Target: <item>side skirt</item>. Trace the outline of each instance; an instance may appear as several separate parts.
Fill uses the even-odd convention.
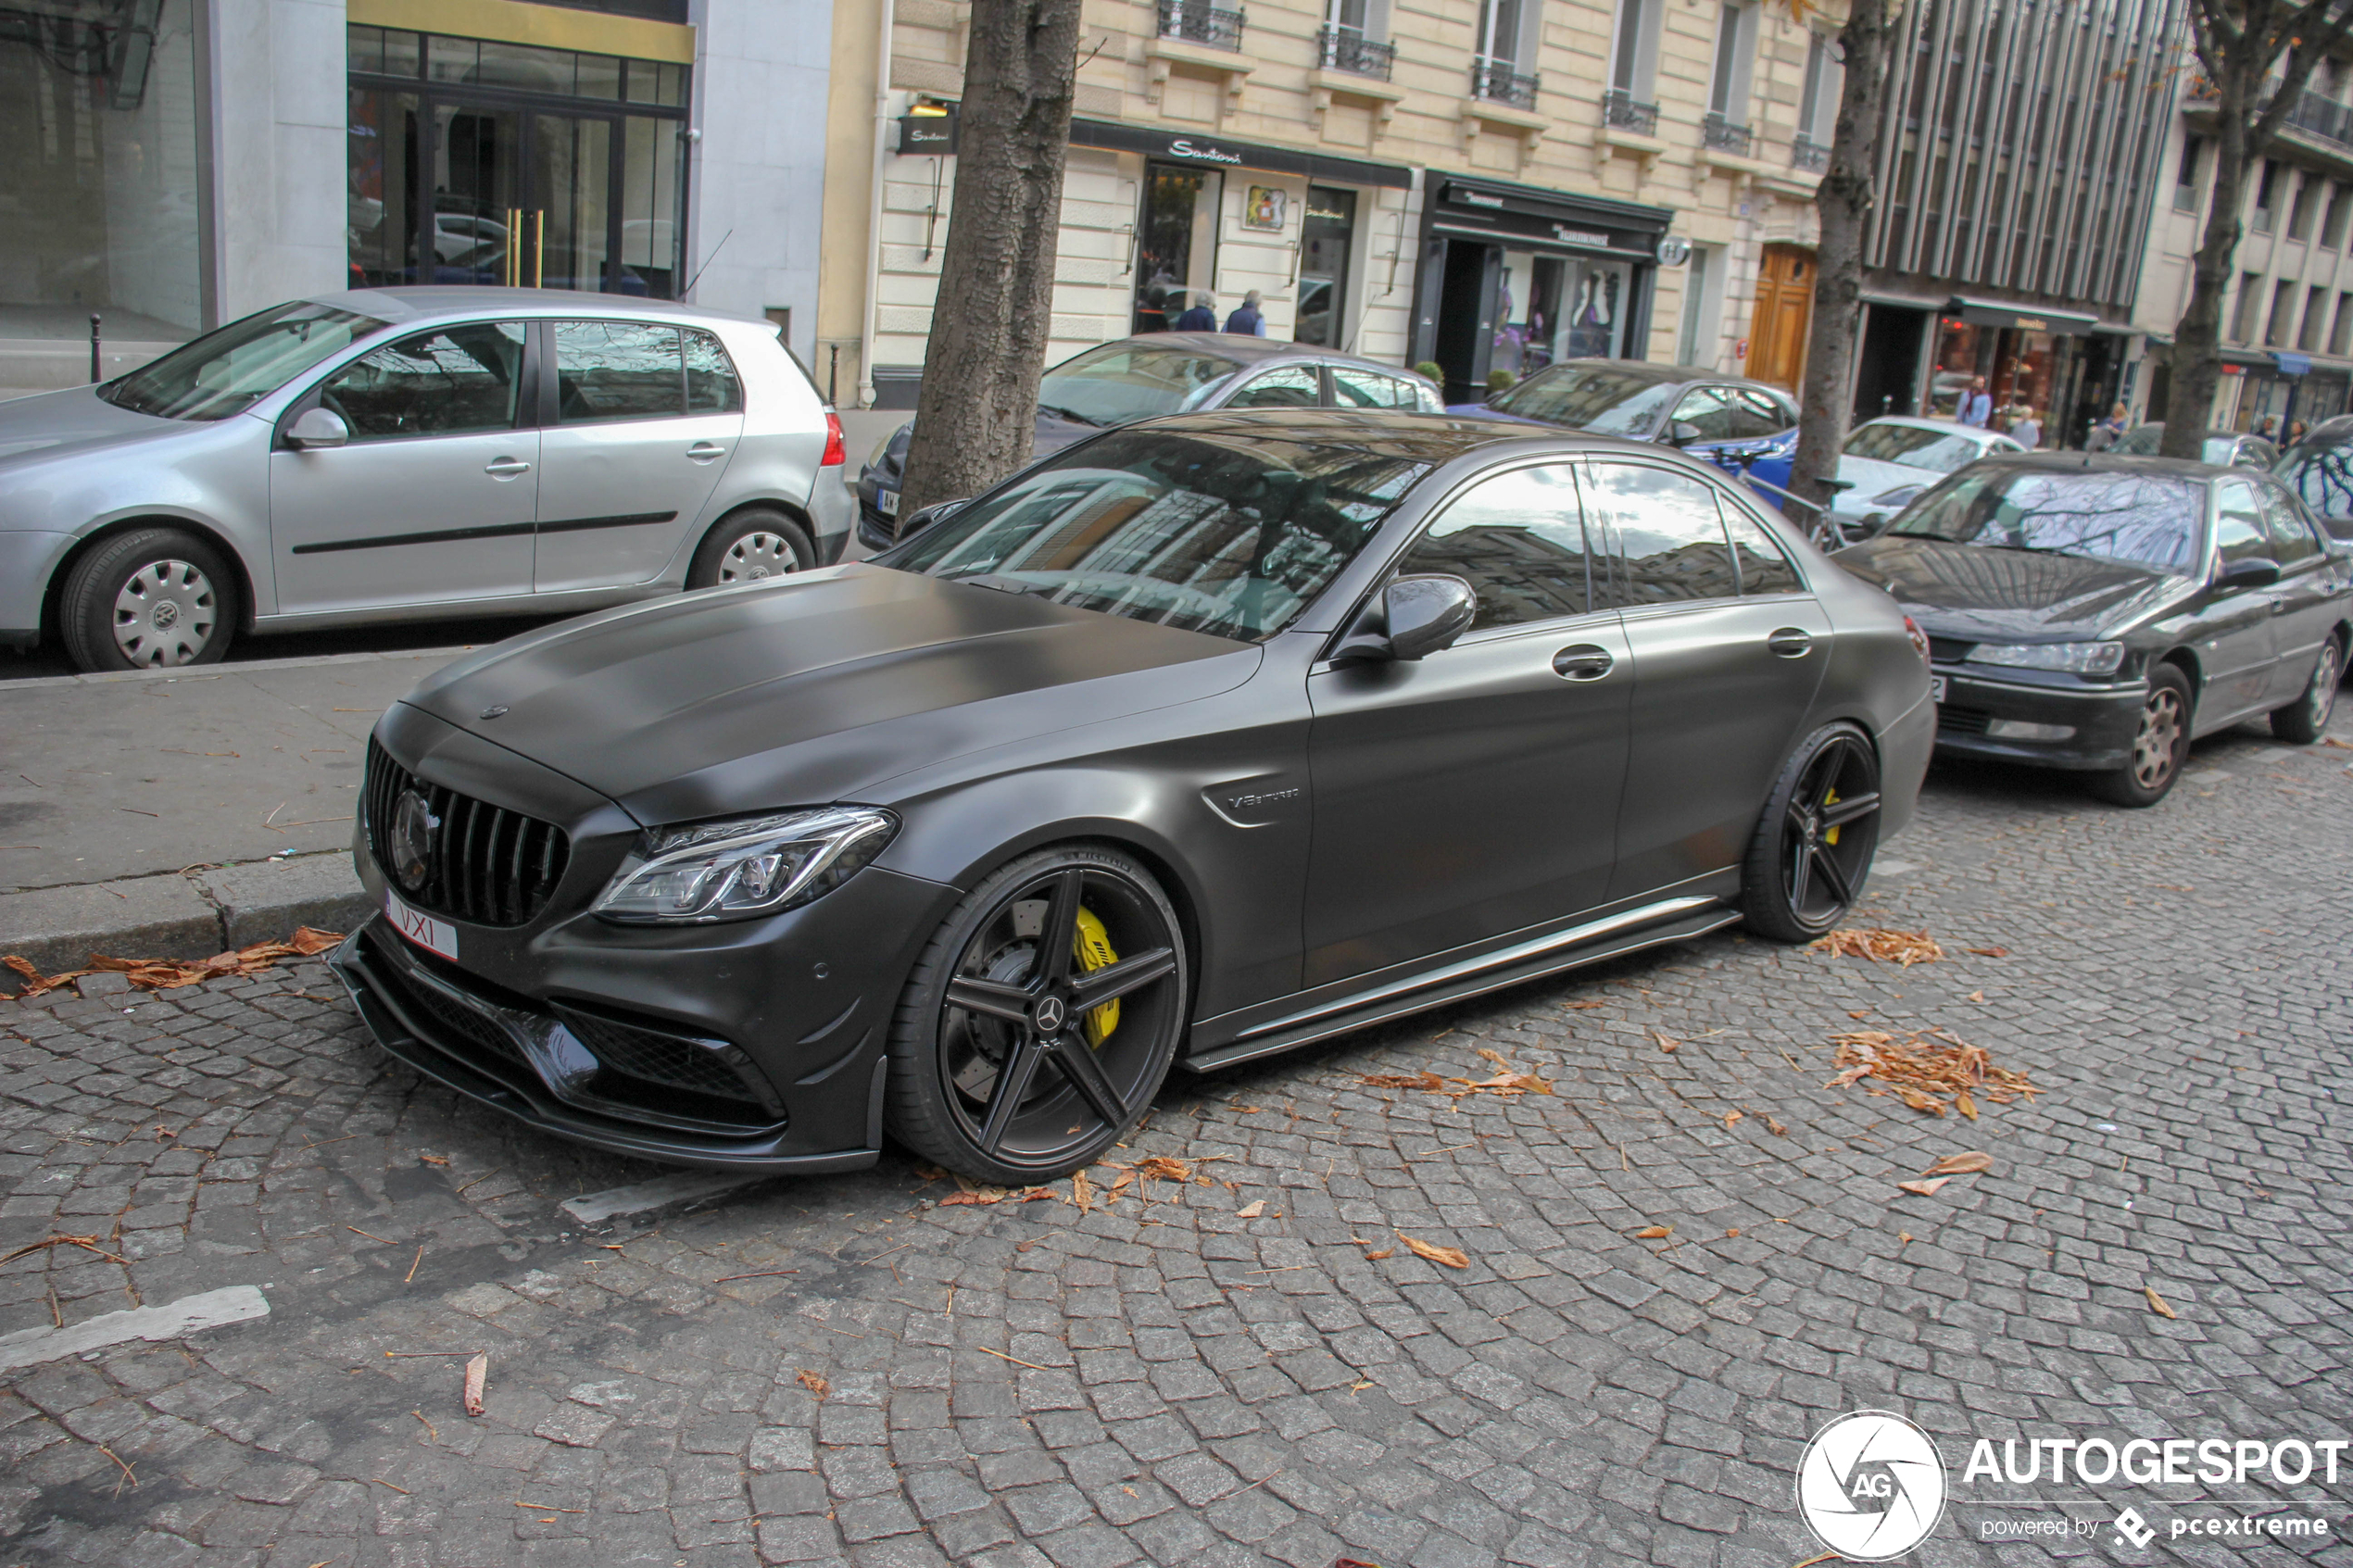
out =
[[[1658,946],[1694,938],[1740,921],[1739,911],[1710,897],[1670,899],[1487,954],[1380,985],[1317,1009],[1260,1025],[1239,1039],[1184,1056],[1177,1064],[1194,1072],[1214,1072],[1390,1020],[1551,974]]]

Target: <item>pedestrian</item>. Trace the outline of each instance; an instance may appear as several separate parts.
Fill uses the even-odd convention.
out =
[[[2276,422],[2273,416],[2264,415],[2258,423],[2252,433],[2265,440],[2272,440],[2275,436]]]
[[[1260,336],[1267,336],[1265,320],[1261,310],[1261,292],[1255,289],[1247,292],[1240,306],[1228,316],[1223,330],[1227,333]]]
[[[2008,435],[2025,450],[2032,451],[2040,446],[2042,436],[2042,429],[2035,411],[2031,406],[2019,409],[2019,417],[2012,421],[2007,432]]]
[[[1174,325],[1174,331],[1211,332],[1217,331],[1214,295],[1205,292],[1194,294],[1192,306],[1178,316]]]
[[[2300,419],[2291,421],[2287,433],[2286,444],[2291,446],[2302,441],[2308,433],[2309,427],[2307,421]]]
[[[1962,397],[1957,413],[1958,422],[1980,428],[1987,427],[1993,407],[1984,376],[1976,376],[1970,383],[1969,389]]]
[[[2095,425],[2087,442],[2087,450],[2093,452],[2107,451],[2115,445],[2127,429],[2128,409],[2126,405],[2120,402],[2114,405],[2108,416]]]

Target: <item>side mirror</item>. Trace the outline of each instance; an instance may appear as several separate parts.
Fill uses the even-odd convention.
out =
[[[349,442],[349,427],[340,416],[324,408],[313,408],[302,414],[286,428],[285,436],[287,444],[297,450],[340,447]]]
[[[1878,537],[1887,527],[1891,520],[1890,515],[1883,511],[1875,511],[1865,516],[1857,527],[1856,535],[1858,541]]]
[[[1671,423],[1669,430],[1669,443],[1679,448],[1702,438],[1703,433],[1697,425],[1689,421],[1677,420]]]
[[[1367,606],[1333,652],[1333,661],[1416,661],[1449,646],[1471,625],[1477,615],[1477,595],[1468,583],[1452,575],[1432,574],[1399,577],[1387,585],[1378,602]]]
[[[970,502],[968,497],[936,503],[908,515],[900,521],[895,537],[896,541],[902,541],[956,512]]]
[[[2216,580],[2216,587],[2222,592],[2235,592],[2268,586],[2277,583],[2281,574],[2277,562],[2268,558],[2251,557],[2227,562]]]

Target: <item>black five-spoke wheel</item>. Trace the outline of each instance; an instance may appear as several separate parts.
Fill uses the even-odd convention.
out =
[[[1808,737],[1784,766],[1761,819],[1744,869],[1743,908],[1750,927],[1781,942],[1810,940],[1831,930],[1851,909],[1860,893],[1876,848],[1881,800],[1877,753],[1867,734],[1850,723],[1828,725]]]
[[[1033,1182],[1077,1169],[1099,1156],[1136,1120],[1164,1079],[1183,1029],[1187,962],[1176,913],[1149,873],[1125,855],[1086,846],[1030,855],[992,875],[943,922],[910,983],[893,1037],[892,1129],[900,1141],[955,1171],[1001,1183]]]

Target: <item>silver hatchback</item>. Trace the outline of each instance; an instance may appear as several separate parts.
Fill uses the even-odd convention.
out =
[[[47,632],[87,671],[166,667],[218,660],[235,634],[436,616],[560,613],[828,564],[840,558],[853,518],[838,421],[770,324],[655,302],[550,290],[427,287],[340,293],[288,303],[220,328],[112,383],[0,402],[0,646],[31,646]]]

